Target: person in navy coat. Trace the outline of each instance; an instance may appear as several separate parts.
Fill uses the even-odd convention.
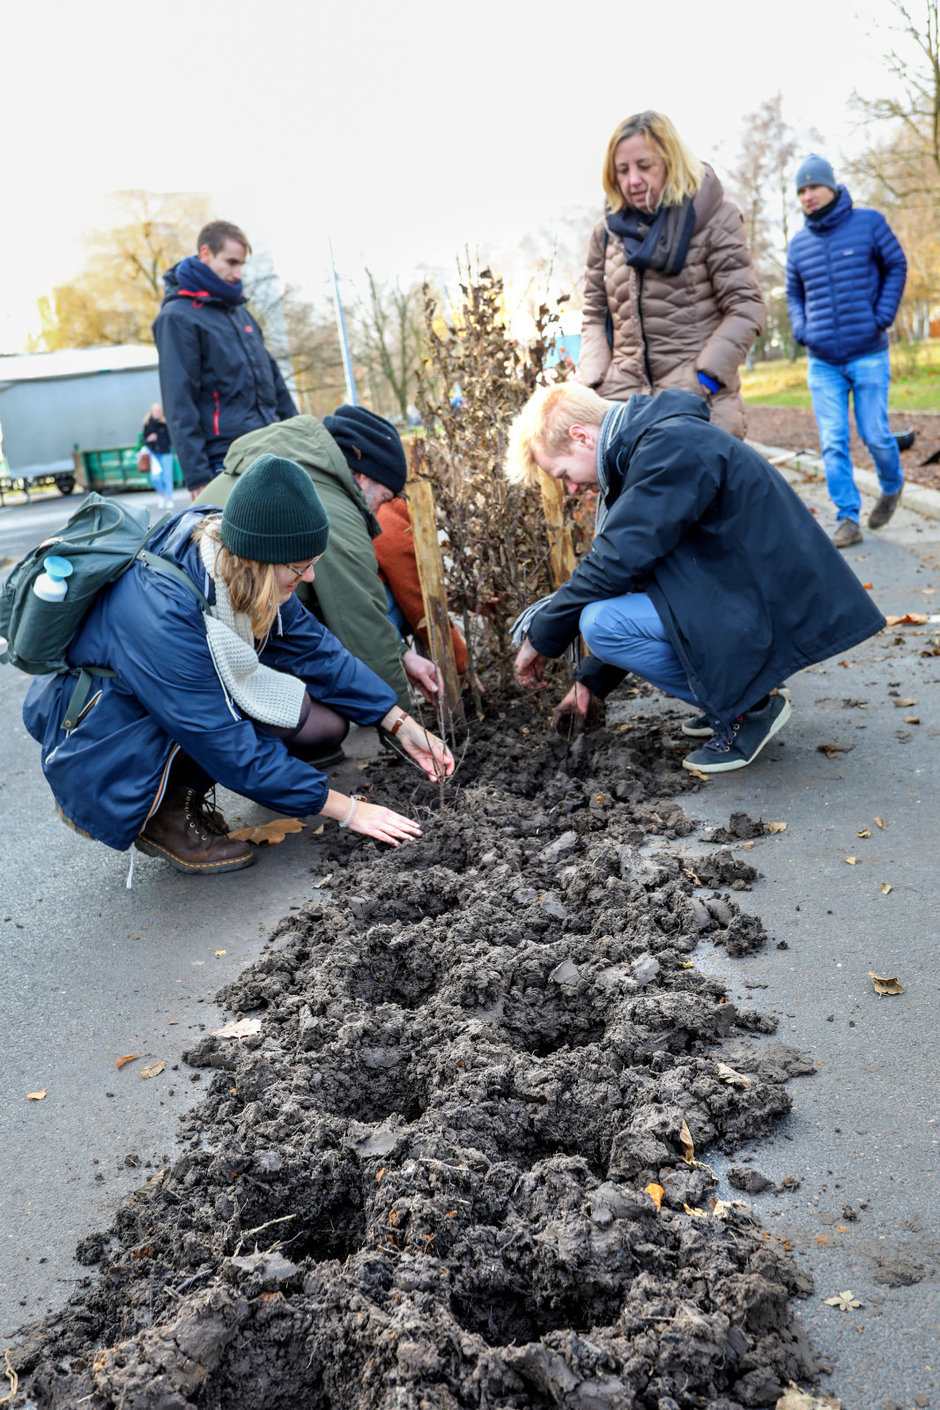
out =
[[[238,226],[217,219],[204,226],[197,238],[198,254],[182,260],[164,275],[165,295],[152,331],[158,351],[162,403],[184,482],[193,496],[221,470],[226,451],[236,438],[254,429],[297,415],[297,409],[277,364],[265,346],[262,331],[245,303],[241,271],[251,249],[247,238]]]
[[[905,287],[907,264],[903,249],[881,212],[854,206],[848,190],[837,182],[828,160],[813,153],[800,164],[795,181],[805,217],[805,227],[792,238],[787,254],[786,293],[794,337],[808,348],[808,380],[818,427],[828,488],[837,512],[837,526],[832,540],[840,550],[863,539],[860,523],[861,497],[855,484],[850,456],[849,399],[853,400],[858,431],[875,464],[881,493],[867,521],[870,529],[880,529],[890,520],[901,498],[903,479],[898,442],[889,428],[888,399],[891,373],[887,331],[893,322]]]
[[[602,698],[630,671],[703,712],[683,725],[684,734],[710,739],[683,761],[686,768],[712,774],[748,766],[791,715],[786,679],[794,672],[846,650],[884,627],[884,617],[784,478],[751,447],[709,423],[707,406],[695,395],[678,389],[611,403],[583,385],[562,383],[537,390],[512,425],[505,469],[513,483],[537,484],[540,471],[563,482],[571,495],[598,488],[598,514],[593,545],[564,586],[518,620],[517,631],[524,634],[515,664],[516,679],[526,688],[542,687],[545,665],[582,635],[590,653],[578,668],[575,684],[556,713],[556,725],[584,721],[593,695]]]

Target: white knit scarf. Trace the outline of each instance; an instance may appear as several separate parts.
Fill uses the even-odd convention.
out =
[[[202,562],[215,587],[215,603],[204,615],[209,649],[218,676],[227,694],[253,720],[283,728],[292,728],[299,723],[305,689],[304,681],[260,663],[256,652],[250,614],[234,612],[226,583],[215,571],[215,562],[219,547],[218,541],[205,535],[199,545]]]

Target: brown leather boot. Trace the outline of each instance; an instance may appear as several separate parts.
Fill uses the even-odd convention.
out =
[[[204,794],[197,793],[194,789],[171,782],[157,811],[147,822],[135,841],[135,848],[148,855],[162,857],[178,870],[192,874],[209,874],[229,872],[252,865],[256,859],[254,849],[246,842],[228,838],[225,820],[219,811],[210,806]]]

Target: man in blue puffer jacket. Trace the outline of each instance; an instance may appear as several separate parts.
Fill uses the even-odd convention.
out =
[[[234,440],[252,430],[297,415],[297,409],[276,362],[264,345],[262,331],[243,300],[242,268],[251,248],[241,228],[224,221],[211,221],[197,235],[197,254],[181,261],[164,275],[165,295],[152,331],[158,351],[161,397],[174,448],[188,489],[195,494],[220,472],[226,451]]]
[[[903,481],[898,445],[890,430],[887,411],[890,371],[887,330],[895,318],[905,284],[907,265],[905,254],[883,215],[872,209],[854,208],[848,189],[837,184],[829,161],[813,153],[800,164],[795,182],[807,224],[792,239],[787,256],[786,293],[794,337],[808,348],[808,380],[819,431],[828,489],[838,516],[833,542],[840,550],[863,539],[859,523],[861,498],[854,481],[849,449],[849,394],[853,396],[857,428],[874,461],[882,493],[868,520],[869,528],[879,529],[889,521],[900,499]]]

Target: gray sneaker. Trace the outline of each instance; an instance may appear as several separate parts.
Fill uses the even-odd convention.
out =
[[[831,541],[836,548],[843,549],[864,539],[860,526],[855,520],[844,518],[838,524]]]
[[[714,731],[714,727],[706,715],[702,714],[682,722],[680,727],[682,733],[691,738],[710,738]],[[789,701],[791,697],[790,689],[784,685],[777,689],[777,694],[781,695]]]
[[[902,489],[893,494],[881,496],[874,507],[868,519],[868,528],[875,530],[884,527],[892,517],[901,499]]]
[[[683,767],[688,770],[709,774],[739,769],[749,765],[787,720],[792,712],[789,698],[779,693],[771,696],[764,708],[747,711],[728,727],[717,731],[707,744],[694,751],[683,760]]]

